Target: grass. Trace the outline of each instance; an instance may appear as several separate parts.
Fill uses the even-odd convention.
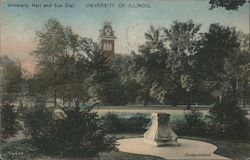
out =
[[[7,143],[2,141],[1,148],[1,152],[3,156],[6,160],[27,160],[31,159],[38,160],[48,160],[46,159],[55,160],[135,160],[163,160],[163,158],[156,157],[152,156],[131,154],[120,152],[108,152],[100,153],[98,158],[85,158],[87,159],[79,158],[74,158],[70,157],[66,158],[58,157],[52,157],[41,154],[37,148],[32,146],[29,139],[23,139]],[[182,136],[181,138],[193,139],[207,142],[216,145],[218,148],[215,153],[232,159],[244,160],[250,158],[250,140],[238,140],[226,139],[212,138],[198,137]],[[125,138],[131,138],[142,137],[144,134],[137,134],[114,134],[118,139]]]
[[[119,152],[111,152],[109,153],[101,153],[100,156],[100,160],[164,160],[163,158],[155,157],[155,156],[139,155],[127,153]]]
[[[214,153],[231,159],[243,160],[250,159],[250,140],[238,140],[226,139],[214,138],[198,137],[184,136],[179,137],[189,139],[198,140],[206,142],[211,143],[217,146],[219,148]],[[118,138],[134,138],[141,137],[144,135],[142,134],[116,134],[115,136]]]
[[[1,153],[4,160],[49,160],[99,160],[164,160],[163,158],[159,158],[154,156],[140,155],[113,151],[111,152],[107,152],[101,153],[100,152],[99,157],[91,158],[85,158],[69,157],[51,156],[45,155],[39,151],[36,147],[34,147],[29,139],[21,139],[23,140],[19,140],[10,142],[1,142]],[[133,137],[132,135],[120,135],[120,139],[122,137],[128,136]],[[133,136],[137,136],[139,135],[135,135]]]
[[[198,140],[206,142],[211,143],[217,146],[218,148],[215,152],[216,154],[221,155],[227,157],[231,159],[242,160],[250,159],[250,140],[236,140],[228,139],[212,138],[198,137],[184,136],[179,137],[189,139]],[[134,138],[141,137],[144,135],[142,134],[116,134],[115,136],[118,138]]]
[[[204,141],[216,145],[218,148],[215,153],[232,159],[237,159],[241,160],[250,159],[250,140],[239,140],[225,139],[213,138],[195,137],[182,137],[191,139]]]
[[[70,158],[52,157],[40,157],[33,160],[48,160],[46,159],[53,160],[165,160],[162,158],[155,157],[153,156],[139,155],[127,153],[119,152],[111,151],[113,152],[108,152],[100,153],[98,158]]]
[[[243,160],[250,159],[250,140],[238,140],[226,139],[214,138],[198,137],[184,136],[179,137],[189,139],[198,140],[206,142],[211,143],[217,146],[219,148],[214,153],[231,159]],[[144,135],[142,134],[121,134],[117,134],[116,137],[119,138],[132,138],[141,137]]]

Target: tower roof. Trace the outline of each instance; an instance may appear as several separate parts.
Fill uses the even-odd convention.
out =
[[[103,26],[101,30],[100,28],[100,34],[99,38],[104,39],[116,39],[116,37],[114,35],[114,31],[112,27],[111,22],[106,21],[106,22],[103,23]]]

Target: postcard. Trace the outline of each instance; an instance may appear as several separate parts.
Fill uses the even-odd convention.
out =
[[[49,159],[62,160],[117,160],[210,159],[250,159],[250,21],[250,2],[245,0],[61,0],[0,0],[0,105],[1,119],[0,124],[1,134],[0,160],[45,160]]]

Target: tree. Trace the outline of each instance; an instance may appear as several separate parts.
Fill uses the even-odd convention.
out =
[[[18,99],[20,98],[20,94],[22,90],[22,83],[23,83],[21,67],[20,63],[17,62],[10,59],[6,56],[2,56],[4,57],[0,57],[0,81],[0,91],[1,89],[0,96],[1,121],[1,138],[5,139],[14,136],[20,128],[20,124],[18,121]]]
[[[135,74],[133,70],[133,65],[132,56],[127,54],[122,55],[116,54],[113,59],[112,65],[111,67],[114,72],[118,75],[119,79],[119,83],[121,84],[121,88],[123,91],[125,100],[130,103],[135,103],[136,101],[136,97],[138,97],[139,93],[140,87],[137,83],[135,78]]]
[[[171,71],[172,80],[175,84],[175,89],[183,89],[186,91],[188,99],[188,103],[187,107],[189,108],[191,104],[192,98],[192,90],[197,86],[195,86],[198,82],[199,77],[196,73],[197,65],[196,53],[197,54],[200,48],[200,36],[199,32],[201,24],[194,24],[192,20],[190,20],[186,22],[180,22],[176,21],[171,25],[170,29],[164,28],[164,37],[166,46],[169,51],[169,57],[166,63],[166,68]]]
[[[150,96],[150,90],[153,85],[153,84],[158,83],[160,84],[165,82],[169,78],[165,77],[167,73],[165,69],[165,62],[167,58],[167,51],[164,47],[164,45],[161,36],[161,32],[160,28],[156,28],[152,26],[150,26],[150,30],[149,31],[145,33],[146,43],[143,45],[139,47],[139,53],[141,54],[133,54],[132,58],[133,64],[134,62],[133,70],[135,74],[136,82],[141,86],[140,93],[141,96],[143,100],[144,105],[147,105],[151,97]]]
[[[86,63],[88,68],[89,76],[86,82],[88,83],[88,88],[89,94],[93,103],[97,103],[109,105],[114,105],[125,104],[126,102],[124,99],[124,95],[122,89],[121,83],[117,73],[115,73],[111,66],[112,66],[111,62],[109,61],[107,56],[101,51],[96,43],[92,42],[89,44],[94,47],[90,48],[92,49],[86,51],[87,59]]]
[[[250,51],[249,53],[250,47],[250,34],[245,34],[241,32],[238,32],[237,35],[238,35],[238,39],[240,43],[240,47],[238,60],[240,63],[239,65],[239,69],[241,73],[239,80],[240,83],[238,83],[240,93],[239,96],[239,102],[240,100],[243,104],[243,107],[245,107],[246,103],[250,103],[249,102],[248,100],[250,95],[248,82],[250,71]],[[241,62],[239,61],[243,61]]]
[[[44,87],[43,92],[47,94],[47,98],[53,98],[54,107],[58,106],[57,105],[57,99],[60,98],[63,102],[63,106],[66,100],[70,103],[74,100],[78,101],[80,99],[84,101],[87,95],[82,90],[86,88],[84,84],[87,71],[85,62],[86,62],[84,55],[86,51],[88,43],[87,39],[74,34],[70,27],[64,27],[60,22],[55,19],[49,19],[42,30],[36,33],[39,39],[39,43],[37,49],[33,54],[36,58],[38,63],[38,72],[35,76],[38,81],[34,82],[42,82]]]
[[[200,75],[206,80],[214,83],[215,87],[213,88],[216,90],[222,90],[220,97],[224,95],[229,93],[234,95],[233,97],[236,102],[237,100],[237,93],[236,86],[242,71],[243,71],[240,66],[245,63],[243,59],[241,59],[243,55],[239,53],[240,45],[235,29],[233,28],[222,26],[218,24],[210,24],[209,32],[204,34],[203,45],[204,46],[200,51],[198,55],[198,60],[200,68]]]
[[[238,8],[244,5],[247,1],[245,0],[210,0],[209,3],[211,6],[210,8],[211,10],[217,7],[222,7],[226,9],[227,10],[238,10]]]
[[[67,41],[63,26],[55,19],[49,19],[47,23],[45,25],[42,31],[37,32],[37,35],[39,39],[38,47],[37,48],[34,52],[33,54],[36,58],[38,63],[38,74],[40,74],[44,81],[42,82],[46,84],[47,90],[48,91],[50,95],[51,98],[52,96],[54,100],[54,104],[55,108],[57,104],[58,92],[58,86],[60,81],[59,79],[58,72],[60,72],[61,68],[60,69],[58,63],[60,60],[60,58],[66,55],[66,51]]]
[[[13,103],[13,102],[17,100],[22,89],[22,80],[23,82],[22,75],[21,65],[18,61],[14,61],[10,59],[6,56],[2,56],[4,57],[0,57],[1,67],[0,65],[1,73],[0,77],[1,79],[0,87],[1,89],[1,102]]]

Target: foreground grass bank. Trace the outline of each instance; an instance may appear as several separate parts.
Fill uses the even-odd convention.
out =
[[[137,160],[163,160],[162,158],[151,156],[139,155],[120,152],[108,152],[100,153],[98,158],[87,158],[67,157],[55,156],[53,157],[45,155],[35,147],[33,147],[29,139],[22,139],[24,140],[19,140],[7,143],[2,141],[1,149],[2,155],[8,159],[13,160],[27,160],[31,159],[38,160],[48,160],[46,159],[55,160],[132,160],[136,159]],[[250,140],[239,140],[225,139],[211,138],[197,137],[183,136],[180,138],[185,138],[204,141],[216,145],[218,148],[215,153],[232,159],[246,159],[250,157]],[[129,138],[142,137],[142,134],[116,134],[115,136],[118,138]]]
[[[73,157],[53,156],[47,155],[34,146],[33,146],[31,141],[28,139],[21,139],[23,140],[19,140],[10,142],[1,142],[1,153],[4,160],[163,160],[165,159],[153,156],[140,155],[113,151],[111,152],[104,152],[99,154],[98,157],[91,158],[89,157],[86,158],[82,157]]]
[[[227,157],[227,158],[234,159],[242,160],[249,159],[250,157],[250,140],[237,140],[229,139],[211,138],[202,137],[184,136],[179,137],[189,139],[198,140],[206,142],[211,143],[217,146],[219,148],[215,151],[215,155],[216,154]],[[116,137],[119,138],[133,138],[142,137],[142,134],[117,134]]]
[[[204,141],[216,145],[218,148],[215,153],[229,158],[232,159],[249,159],[250,157],[250,140],[239,140],[225,139],[213,138],[195,137],[191,137],[185,136],[181,138],[186,138],[191,139]]]

